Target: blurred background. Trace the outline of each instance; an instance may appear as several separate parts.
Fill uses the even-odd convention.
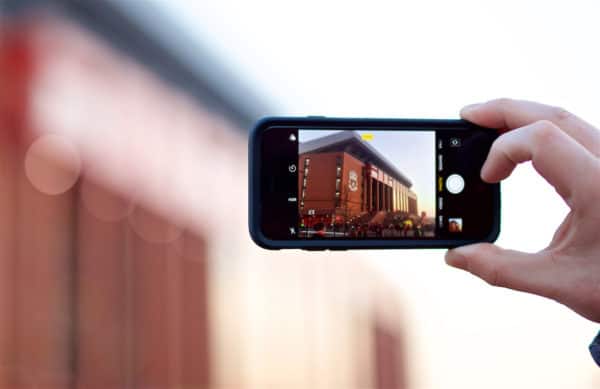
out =
[[[507,388],[598,388],[600,376],[586,348],[599,327],[555,303],[536,297],[489,287],[479,280],[445,266],[441,250],[376,251],[339,253],[267,252],[252,245],[247,232],[247,131],[263,115],[454,118],[463,104],[505,96],[535,100],[567,108],[593,123],[600,124],[600,53],[597,48],[599,4],[595,1],[412,1],[380,2],[322,1],[0,0],[0,388]],[[503,184],[503,228],[498,244],[529,252],[543,248],[568,210],[553,190],[526,164]]]

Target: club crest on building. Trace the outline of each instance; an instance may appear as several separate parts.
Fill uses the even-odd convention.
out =
[[[350,170],[349,173],[349,181],[348,186],[350,190],[354,192],[358,190],[358,177],[357,173],[353,170]]]

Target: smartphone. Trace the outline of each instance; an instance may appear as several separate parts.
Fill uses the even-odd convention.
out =
[[[311,250],[377,249],[396,248],[450,248],[476,242],[494,242],[500,232],[500,186],[481,181],[480,171],[492,144],[498,135],[496,130],[480,127],[462,120],[366,119],[312,117],[298,118],[273,117],[260,120],[251,132],[249,140],[249,233],[257,244],[268,249],[297,248]]]

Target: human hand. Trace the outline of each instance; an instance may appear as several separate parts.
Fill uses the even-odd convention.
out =
[[[550,298],[565,305],[590,320],[600,323],[600,131],[584,121],[562,109],[531,102],[506,99],[500,99],[481,104],[467,106],[460,112],[463,118],[479,125],[498,129],[504,132],[494,143],[481,172],[482,180],[491,183],[501,181],[509,176],[517,164],[531,160],[535,170],[553,186],[571,210],[555,233],[548,247],[536,253],[527,253],[504,249],[492,244],[478,244],[460,247],[447,252],[446,261],[449,265],[468,271],[492,285],[531,293]]]

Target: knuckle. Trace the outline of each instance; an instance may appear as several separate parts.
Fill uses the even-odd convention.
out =
[[[540,144],[545,144],[552,141],[557,138],[560,134],[560,130],[552,121],[548,120],[541,120],[537,121],[533,131],[533,139],[535,143]]]
[[[469,270],[480,277],[487,283],[492,286],[496,286],[500,287],[504,286],[503,274],[505,274],[505,267],[501,260],[496,260],[498,257],[499,248],[490,244],[485,244],[480,247],[476,256],[470,257]]]
[[[501,275],[502,273],[502,269],[500,264],[492,264],[483,275],[483,280],[487,283],[492,286],[498,287],[502,287],[503,283]]]
[[[510,137],[509,133],[507,133],[500,136],[493,142],[488,154],[494,156],[504,153],[510,142]]]
[[[541,259],[545,269],[551,269],[552,272],[560,273],[564,265],[569,263],[571,260],[566,252],[567,247],[555,247],[546,249],[541,251],[537,254]],[[537,294],[549,298],[558,302],[563,302],[565,291],[564,284],[557,282],[546,282]]]
[[[493,103],[503,108],[506,108],[511,107],[514,101],[513,99],[505,97],[501,97],[491,101],[493,102]]]
[[[572,113],[564,108],[555,106],[551,108],[552,112],[552,117],[557,119],[557,121],[564,121],[570,119],[573,115]]]

